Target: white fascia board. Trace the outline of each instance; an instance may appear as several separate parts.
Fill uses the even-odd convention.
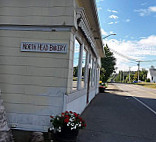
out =
[[[91,47],[94,52],[96,56],[97,57],[98,57],[96,45],[95,44],[96,42],[90,28],[90,26],[86,18],[85,13],[83,8],[78,8],[77,11],[77,18],[79,18],[79,25],[77,25],[81,28],[90,44],[91,44]]]

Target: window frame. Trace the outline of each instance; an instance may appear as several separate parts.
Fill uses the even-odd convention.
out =
[[[79,81],[78,83],[79,73],[79,64],[80,60],[79,62],[80,58],[80,56],[81,50],[80,52],[81,48],[81,43],[79,39],[78,38],[74,38],[74,42],[73,51],[73,60],[72,71],[72,90],[73,92],[78,90],[78,85]],[[73,81],[74,75],[73,76],[74,69],[74,65],[75,53],[76,47],[75,49],[76,45],[76,40],[79,44],[79,52],[78,59],[77,58],[78,62],[77,68],[78,66],[77,73],[77,81],[75,86],[74,87],[73,83],[74,85],[74,79]],[[75,87],[75,89],[73,88]]]

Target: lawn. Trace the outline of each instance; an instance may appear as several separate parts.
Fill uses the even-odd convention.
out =
[[[155,88],[156,90],[156,83],[143,82],[139,82],[141,83],[137,83],[135,84],[139,85],[150,88]]]

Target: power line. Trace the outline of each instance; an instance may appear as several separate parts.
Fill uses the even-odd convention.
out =
[[[139,61],[142,62],[156,62],[156,60],[147,60],[145,61]]]
[[[135,62],[156,62],[156,59],[150,60],[143,60],[145,61],[141,60],[135,59],[124,55],[118,52],[117,51],[110,48],[110,50],[111,50],[120,56],[122,56],[122,57],[132,61]]]
[[[136,60],[138,59],[134,59],[124,55],[118,52],[117,51],[110,48],[110,50],[111,50],[117,54],[125,58],[134,62],[138,61]]]
[[[111,50],[120,56],[121,56],[131,61],[139,63],[137,64],[138,68],[138,80],[139,82],[139,77],[140,63],[143,62],[155,62],[156,60],[149,60],[143,61],[131,58],[120,53],[110,48],[110,50]]]

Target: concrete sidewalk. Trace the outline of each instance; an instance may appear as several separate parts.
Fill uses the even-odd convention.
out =
[[[105,93],[101,93],[96,96],[89,105],[86,109],[82,115],[82,116],[86,121],[87,125],[86,129],[80,131],[77,142],[156,142],[156,116],[149,111],[143,106],[136,101],[131,97],[126,96],[124,92],[120,90],[113,85],[109,85],[108,88]]]

